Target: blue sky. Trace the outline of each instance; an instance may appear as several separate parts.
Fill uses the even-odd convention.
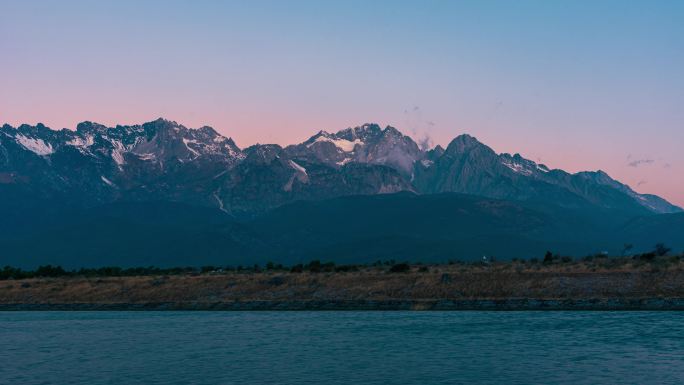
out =
[[[602,169],[641,192],[656,193],[684,205],[684,75],[684,1],[414,1],[371,2],[357,1],[222,1],[6,1],[0,2],[0,121],[12,124],[42,122],[53,128],[74,128],[77,122],[91,120],[106,124],[137,123],[163,116],[189,126],[211,125],[244,146],[258,142],[294,143],[321,129],[332,131],[367,122],[390,124],[419,139],[426,136],[444,146],[457,134],[470,133],[500,152],[518,152],[531,159],[571,171]]]

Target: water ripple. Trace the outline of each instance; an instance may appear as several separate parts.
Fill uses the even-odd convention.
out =
[[[0,383],[42,384],[279,384],[474,384],[684,384],[684,314],[675,312],[569,312],[12,312],[0,313]]]

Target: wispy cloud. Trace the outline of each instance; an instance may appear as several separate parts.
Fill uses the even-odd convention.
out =
[[[644,185],[648,183],[646,180],[642,180],[637,183],[637,187]]]
[[[418,145],[421,150],[426,151],[432,148],[433,144],[433,140],[432,139],[428,133],[427,134],[426,132],[422,138],[418,140]]]
[[[636,159],[638,160],[634,160],[628,163],[628,166],[633,167],[638,167],[643,165],[647,165],[651,164],[655,162],[653,159]]]
[[[404,109],[405,127],[409,129],[413,137],[417,139],[417,143],[422,150],[429,150],[434,144],[430,131],[437,125],[433,120],[425,120],[423,116],[423,111],[420,106],[414,105],[413,107]]]

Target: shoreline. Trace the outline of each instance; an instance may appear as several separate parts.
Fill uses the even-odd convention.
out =
[[[0,311],[684,311],[684,298],[630,298],[626,299],[608,298],[599,299],[517,299],[427,300],[357,300],[329,301],[323,300],[257,301],[207,302],[157,302],[135,303],[6,303],[0,304]]]

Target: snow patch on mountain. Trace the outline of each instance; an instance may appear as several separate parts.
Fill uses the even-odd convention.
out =
[[[220,188],[217,190],[212,194],[219,206],[219,210],[229,214],[231,213],[226,209],[223,201],[220,197],[221,188],[220,190]]]
[[[115,163],[118,165],[119,169],[122,169],[122,165],[126,164],[125,163],[125,162],[122,152],[121,152],[117,150],[112,150],[111,156]]]
[[[306,169],[300,165],[291,160],[289,160],[289,164],[296,170],[306,175],[307,175]]]
[[[660,208],[656,205],[654,203],[652,200],[641,194],[634,192],[635,193],[631,196],[636,199],[637,199],[640,204],[645,207],[652,211],[657,212],[658,212]]]
[[[339,139],[327,136],[322,135],[318,137],[314,142],[329,142],[334,144],[338,148],[344,152],[352,152],[355,148],[356,145],[363,145],[363,141],[359,139],[354,139],[356,140],[351,141],[344,139]],[[307,145],[309,147],[314,143]]]
[[[222,176],[226,174],[229,170],[225,170],[221,172],[213,177],[212,179],[217,179]]]
[[[144,154],[138,154],[139,159],[141,160],[148,161],[152,161],[156,160],[156,155],[153,153],[146,153]]]
[[[526,167],[522,164],[505,159],[502,159],[502,164],[510,169],[514,172],[523,175],[528,176],[532,175],[532,171]]]
[[[101,180],[106,184],[112,187],[116,187],[115,184],[105,177],[106,176],[101,176]]]
[[[114,161],[117,165],[120,170],[122,170],[122,166],[125,164],[124,153],[126,149],[120,141],[116,140],[110,140],[111,145],[112,144],[113,148],[111,151],[111,156]]]
[[[288,192],[292,191],[293,185],[295,180],[297,180],[301,183],[305,184],[309,182],[309,177],[307,173],[305,168],[293,161],[289,159],[288,164],[296,171],[290,177],[286,183],[283,187],[284,191]]]
[[[93,145],[94,143],[94,137],[91,135],[86,135],[85,138],[78,137],[78,136],[69,141],[66,142],[66,146],[67,145],[79,148],[87,148]]]
[[[54,150],[50,144],[45,142],[41,139],[30,138],[20,134],[17,134],[15,138],[18,143],[26,149],[40,156],[47,156],[53,154]]]
[[[189,144],[193,144],[197,145],[198,142],[197,141],[193,139],[189,139],[183,138],[182,140],[185,146],[191,153],[195,155],[195,159],[201,155],[198,151],[192,148]]]

